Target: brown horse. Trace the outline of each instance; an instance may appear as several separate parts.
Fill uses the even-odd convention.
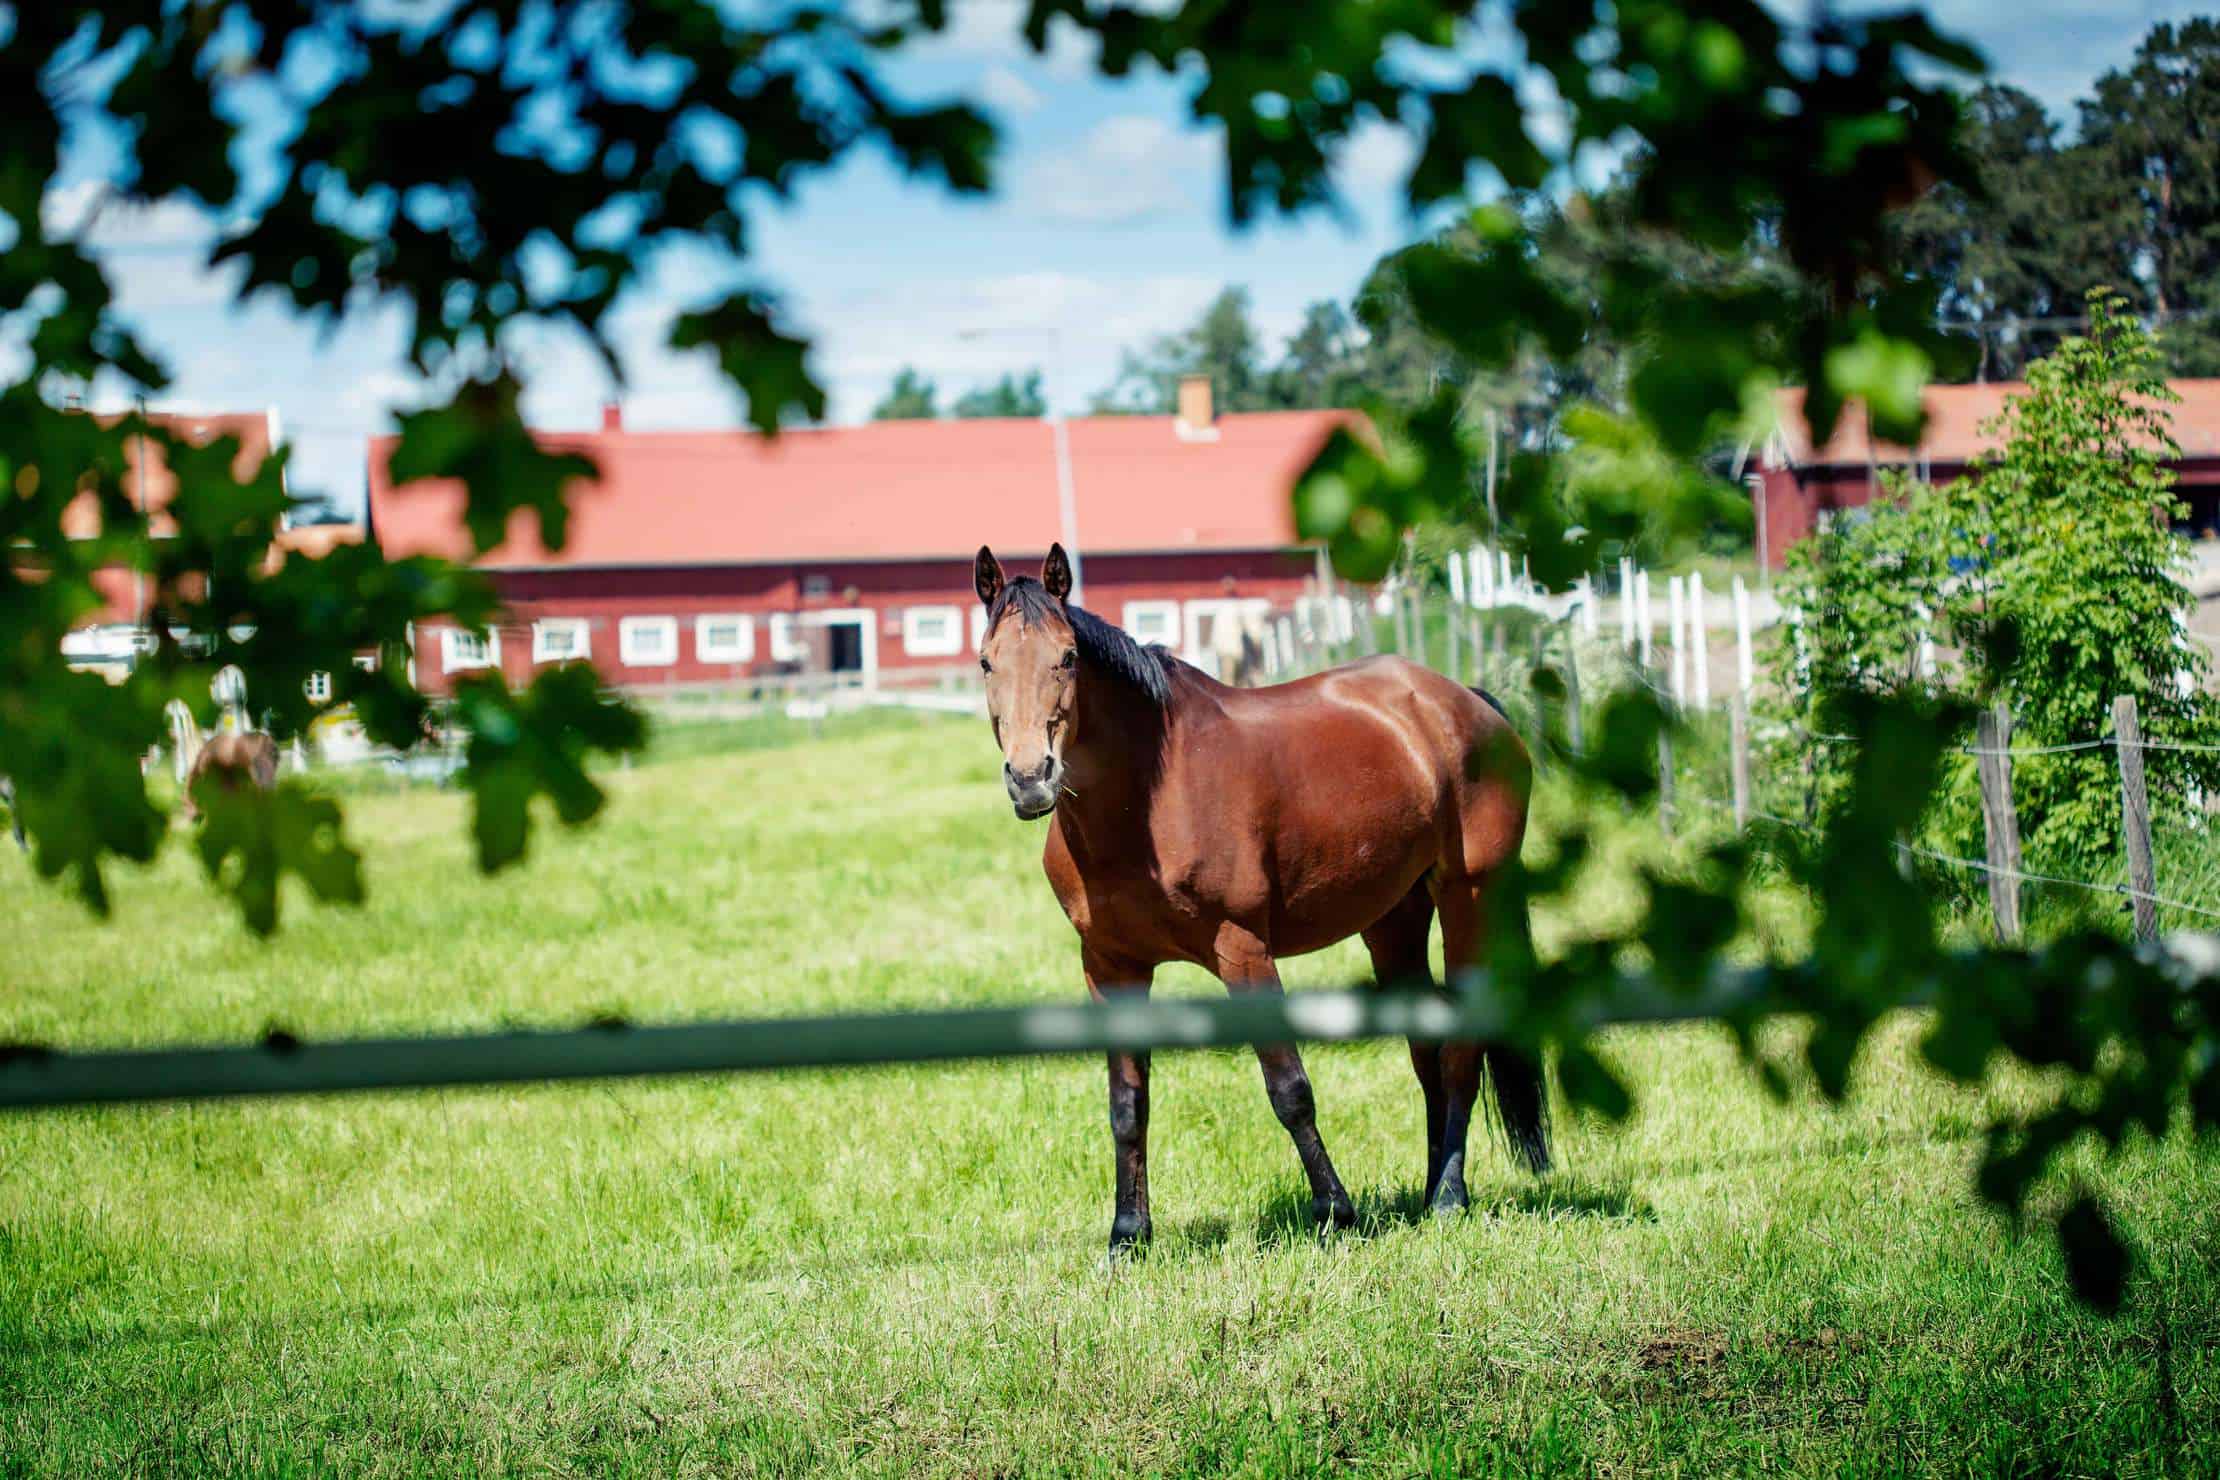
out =
[[[248,731],[218,734],[201,746],[191,762],[184,785],[183,814],[188,823],[200,820],[200,795],[208,788],[234,793],[248,786],[267,792],[274,787],[279,766],[279,752],[275,740],[267,733]]]
[[[1489,928],[1525,929],[1524,918],[1490,921],[1496,886],[1520,855],[1531,772],[1526,754],[1500,713],[1481,693],[1398,657],[1371,659],[1287,684],[1251,690],[1229,687],[1068,603],[1070,568],[1061,546],[1052,548],[1040,580],[1008,579],[988,548],[976,556],[976,589],[988,612],[981,661],[1008,794],[1020,819],[1051,815],[1043,867],[1077,934],[1089,992],[1147,987],[1157,965],[1181,960],[1207,967],[1234,992],[1280,991],[1275,961],[1362,935],[1381,984],[1426,983],[1430,926],[1438,911],[1451,970],[1479,962]],[[1427,1106],[1426,1205],[1442,1212],[1464,1207],[1466,1142],[1485,1067],[1508,1139],[1536,1173],[1547,1169],[1544,1084],[1535,1061],[1506,1046],[1412,1041],[1409,1051]],[[1117,1155],[1113,1253],[1149,1238],[1147,1054],[1109,1055],[1109,1116]],[[1311,1186],[1313,1216],[1323,1229],[1350,1224],[1355,1212],[1318,1133],[1311,1087],[1294,1046],[1258,1046],[1270,1104],[1291,1136]]]

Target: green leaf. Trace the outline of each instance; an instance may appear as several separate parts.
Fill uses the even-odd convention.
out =
[[[585,762],[591,753],[619,754],[643,748],[646,738],[645,718],[621,698],[603,693],[590,667],[575,664],[543,669],[527,691],[513,694],[495,678],[477,676],[458,685],[455,696],[457,714],[470,733],[463,782],[475,795],[474,827],[481,868],[490,873],[522,859],[528,842],[532,798],[545,793],[562,822],[576,826],[598,814],[605,796],[587,773]]]
[[[466,488],[465,520],[478,552],[488,551],[506,539],[513,514],[526,509],[537,515],[541,544],[559,551],[567,539],[568,498],[578,484],[594,480],[599,472],[589,456],[547,449],[525,428],[519,408],[520,384],[506,373],[465,385],[447,406],[400,415],[401,437],[391,456],[390,471],[396,486],[427,479],[458,479]]]
[[[205,783],[197,795],[204,812],[197,847],[207,874],[236,899],[248,928],[263,937],[272,934],[278,925],[280,883],[287,873],[299,877],[315,897],[326,902],[359,903],[363,897],[361,857],[342,837],[340,811],[332,800],[316,796],[289,779],[268,792],[250,785],[228,788]]]
[[[806,366],[807,342],[780,332],[773,323],[770,303],[759,294],[740,292],[707,309],[680,315],[669,336],[670,347],[683,351],[701,347],[713,348],[719,365],[744,400],[749,421],[765,432],[774,432],[791,415],[811,421],[822,417],[826,405],[823,392]]]

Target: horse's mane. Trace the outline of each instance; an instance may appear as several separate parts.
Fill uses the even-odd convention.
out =
[[[988,610],[987,629],[990,633],[1012,608],[1027,622],[1059,614],[1070,624],[1079,653],[1091,664],[1143,693],[1160,708],[1170,701],[1170,683],[1161,646],[1144,647],[1122,629],[1075,605],[1058,602],[1037,579],[1020,576],[1007,581]]]

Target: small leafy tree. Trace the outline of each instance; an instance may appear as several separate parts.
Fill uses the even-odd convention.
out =
[[[1887,498],[1792,551],[1784,598],[1801,616],[1775,659],[1789,709],[1806,735],[1836,732],[1850,696],[1903,696],[1919,685],[1923,641],[1955,644],[1955,660],[1939,666],[1934,686],[1967,705],[2002,700],[2014,715],[2015,743],[2030,748],[2067,745],[2109,734],[2113,699],[2132,694],[2149,740],[2210,744],[2217,726],[2201,681],[2207,660],[2186,638],[2191,595],[2182,583],[2187,551],[2167,520],[2180,510],[2166,458],[2174,454],[2158,345],[2112,292],[2089,295],[2090,329],[2030,368],[2027,394],[2012,398],[1990,428],[2003,445],[1975,461],[1965,478],[1941,488],[1892,480]],[[2119,846],[2119,772],[2107,749],[2024,756],[2014,766],[2014,798],[2030,857],[2088,866],[2110,858]],[[2155,810],[2177,812],[2220,775],[2209,752],[2158,750],[2146,759]],[[1981,835],[1971,765],[1951,767],[1931,821],[1960,846]],[[1819,768],[1828,781],[1841,774],[1840,761]]]

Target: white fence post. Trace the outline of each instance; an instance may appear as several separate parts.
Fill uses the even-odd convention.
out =
[[[1635,622],[1637,630],[1637,655],[1639,667],[1646,675],[1651,667],[1653,629],[1650,596],[1649,573],[1644,569],[1635,574]]]
[[[1670,690],[1676,709],[1685,708],[1687,703],[1686,581],[1682,576],[1671,576],[1668,581],[1668,600],[1671,653]]]
[[[1463,564],[1456,554],[1451,554],[1446,563],[1448,582],[1453,606],[1462,606],[1466,604],[1466,589]]]
[[[1754,673],[1752,627],[1748,590],[1742,576],[1733,577],[1732,590],[1736,634],[1738,691],[1746,696],[1753,691]]]
[[[1689,625],[1694,705],[1700,711],[1708,711],[1710,700],[1710,685],[1708,663],[1708,622],[1703,579],[1699,571],[1690,576],[1690,616]]]

